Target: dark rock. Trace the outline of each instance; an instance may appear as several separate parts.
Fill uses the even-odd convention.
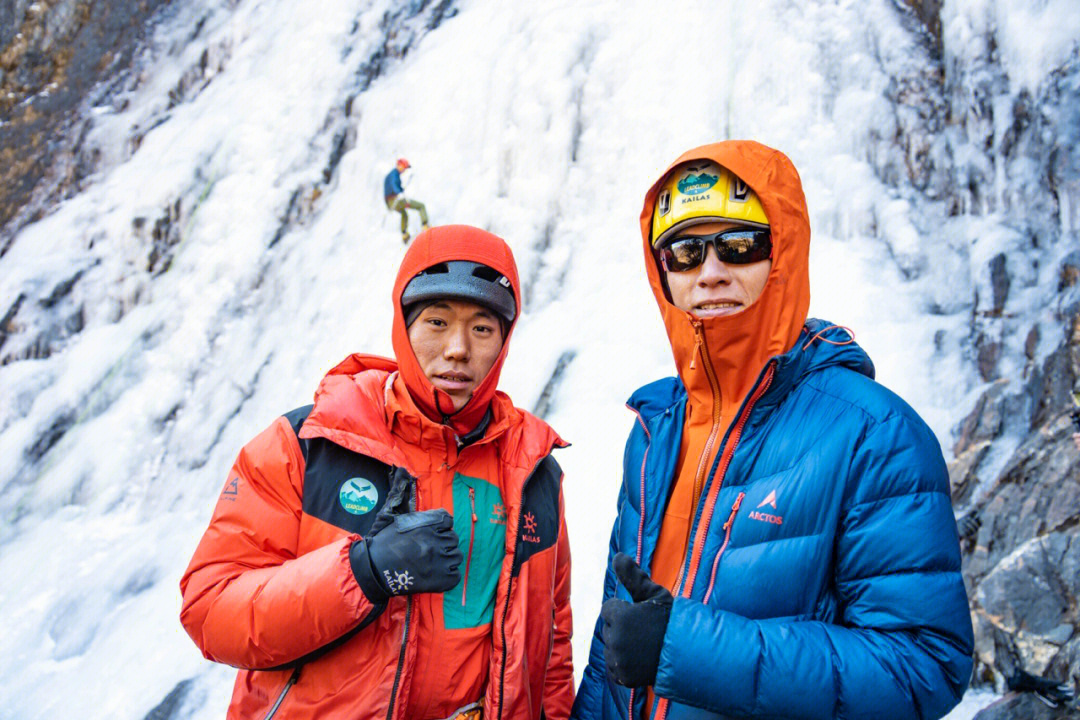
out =
[[[982,380],[989,382],[999,378],[998,365],[1002,351],[1001,342],[984,332],[978,332],[975,342],[976,358],[976,365]]]
[[[52,308],[63,298],[69,294],[74,286],[83,275],[88,268],[83,268],[78,271],[72,276],[62,281],[56,285],[49,295],[43,298],[38,301],[41,306],[45,308]]]
[[[1027,693],[1011,693],[983,709],[974,716],[973,720],[1080,720],[1080,710],[1066,708],[1062,709],[1050,708],[1039,700],[1034,695]]]
[[[1066,343],[1050,353],[1037,372],[1033,373],[1027,388],[1032,401],[1032,412],[1030,427],[1034,430],[1050,422],[1058,415],[1072,407],[1071,392],[1076,385],[1078,374],[1077,360],[1078,348],[1074,343]]]
[[[1029,361],[1035,359],[1035,355],[1041,335],[1038,324],[1034,324],[1030,330],[1025,340],[1024,347],[1024,352],[1025,356]]]
[[[1058,287],[1058,292],[1061,292],[1068,288],[1075,286],[1080,279],[1080,251],[1073,251],[1062,261]]]
[[[87,122],[76,117],[79,106],[95,88],[103,87],[102,81],[128,65],[153,13],[170,0],[38,0],[32,3],[20,1],[0,3],[0,228],[5,229],[0,239],[0,255],[4,254],[18,228],[3,227],[18,217],[20,225],[33,220],[51,200],[68,196],[80,178],[73,175],[77,170],[85,174],[93,170],[74,160],[81,135],[76,126]]]
[[[1006,256],[1000,252],[990,261],[989,266],[993,304],[991,312],[996,316],[1000,316],[1003,311],[1008,296],[1010,285],[1010,279],[1007,268]]]
[[[1077,600],[1080,595],[1080,478],[1080,456],[1071,440],[1071,427],[1066,416],[1060,416],[1057,421],[1026,438],[977,508],[981,523],[974,545],[964,543],[964,575],[972,603],[976,629],[976,677],[985,679],[1011,673],[1016,666],[1038,674],[1054,666],[1065,676],[1080,672],[1076,662],[1080,617]]]
[[[76,422],[76,414],[73,409],[67,408],[57,415],[24,454],[29,463],[35,463],[51,449]]]
[[[940,14],[942,0],[903,0],[904,4],[910,7],[924,26],[928,34],[933,40],[936,51],[939,56],[942,48],[942,28]]]
[[[171,265],[176,246],[182,238],[182,227],[183,205],[179,197],[164,210],[162,215],[155,221],[151,234],[151,248],[147,261],[147,270],[155,276],[166,272]]]
[[[954,506],[963,507],[970,501],[971,495],[978,483],[978,469],[991,448],[991,442],[987,440],[967,446],[965,450],[955,456],[948,466],[951,490]]]
[[[1068,684],[1076,682],[1070,676],[1075,665],[1077,647],[1080,643],[1080,616],[1075,600],[1080,594],[1080,542],[1073,526],[1070,532],[1057,532],[1035,538],[1022,545],[996,566],[978,586],[973,598],[974,622],[977,632],[976,651],[976,675],[998,686],[1018,675],[1046,676]]]
[[[145,716],[143,720],[170,720],[175,717],[182,708],[185,700],[190,693],[193,683],[193,679],[186,679],[180,681],[166,696],[166,697]]]
[[[20,293],[13,303],[7,310],[2,318],[0,318],[0,347],[2,347],[10,334],[14,333],[17,329],[14,319],[26,297],[25,293]]]
[[[349,132],[346,128],[336,134],[333,141],[330,156],[322,174],[324,183],[330,183],[341,160],[346,151],[351,147],[355,140],[354,134]]]
[[[550,412],[554,395],[562,381],[566,369],[576,356],[576,351],[569,350],[563,352],[558,359],[556,365],[544,387],[532,411],[533,414],[542,419]]]
[[[999,381],[986,390],[978,399],[974,408],[953,432],[957,438],[953,448],[954,454],[959,455],[965,452],[974,444],[993,440],[1000,436],[1003,426],[1002,408],[1006,386],[1005,382]]]

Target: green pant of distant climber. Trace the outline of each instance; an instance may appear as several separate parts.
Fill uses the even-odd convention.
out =
[[[401,217],[401,229],[403,242],[407,243],[410,239],[410,235],[408,231],[408,217],[406,213],[406,209],[414,209],[419,213],[422,229],[427,229],[429,225],[428,215],[424,204],[416,200],[410,199],[401,194],[387,200],[387,205],[389,209],[400,213]]]

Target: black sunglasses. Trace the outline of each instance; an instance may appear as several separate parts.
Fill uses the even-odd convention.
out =
[[[712,244],[720,261],[729,264],[750,264],[770,258],[772,249],[770,232],[766,229],[737,228],[704,235],[684,235],[676,236],[658,249],[658,256],[666,271],[671,272],[684,272],[695,268],[704,262],[708,245]]]

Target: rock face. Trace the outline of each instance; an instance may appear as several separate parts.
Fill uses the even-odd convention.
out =
[[[980,711],[974,716],[973,720],[1080,720],[1080,711],[1063,708],[1058,709],[1050,708],[1030,694],[1010,694]]]
[[[152,13],[169,0],[16,0],[0,4],[0,228],[8,226],[0,237],[0,256],[4,253],[17,227],[34,218],[48,203],[67,196],[92,169],[92,158],[79,157],[79,120],[76,111],[90,93],[128,66]]]
[[[1074,307],[1064,342],[1037,368],[1032,368],[1021,393],[1006,393],[1006,383],[997,383],[985,392],[959,430],[951,471],[955,501],[979,518],[980,527],[963,541],[964,575],[971,601],[976,635],[975,683],[1002,686],[1004,679],[1018,669],[1076,684],[1080,676],[1080,452],[1072,441],[1071,390],[1080,375],[1080,313]],[[999,446],[1008,446],[1006,416],[1031,417],[1030,428],[991,483],[978,484],[974,470]],[[1028,714],[1006,703],[984,717],[1067,717],[1059,714]]]

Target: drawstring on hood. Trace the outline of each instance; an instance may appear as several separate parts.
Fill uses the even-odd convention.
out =
[[[856,341],[854,331],[846,326],[834,325],[828,325],[815,333],[801,348],[804,352],[814,342],[819,339],[823,342],[833,345],[840,346],[852,344]],[[849,336],[847,340],[843,341],[836,341],[823,337],[824,333],[832,329],[837,329],[844,330]]]
[[[510,281],[515,299],[520,299],[518,272],[510,249],[502,238],[477,228],[464,225],[433,227],[414,238],[401,264],[393,290],[394,316],[392,330],[392,343],[400,374],[416,406],[432,421],[447,425],[459,436],[465,435],[479,424],[485,415],[495,394],[501,370],[508,350],[510,337],[517,318],[506,326],[501,351],[485,378],[481,382],[466,405],[455,413],[452,399],[448,394],[434,387],[424,373],[412,349],[401,301],[405,287],[418,273],[437,264],[459,260],[478,262],[499,272]]]

